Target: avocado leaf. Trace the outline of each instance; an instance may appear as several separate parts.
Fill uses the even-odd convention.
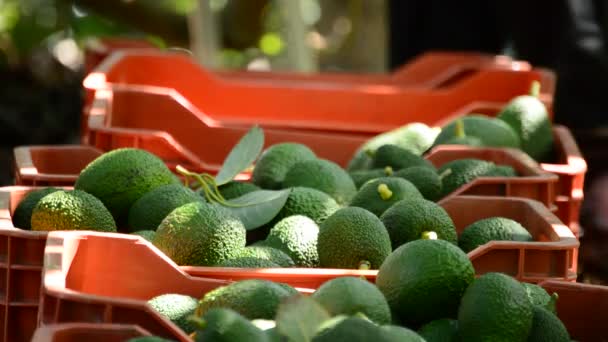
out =
[[[229,205],[225,206],[228,209],[240,219],[247,230],[251,230],[258,228],[272,220],[284,206],[292,189],[285,189],[283,190],[259,190],[248,193],[240,197],[227,201]]]
[[[314,299],[300,295],[287,298],[278,308],[276,320],[276,328],[280,335],[286,337],[289,342],[310,342],[316,334],[320,326],[331,318],[328,312],[318,303]]]
[[[256,125],[249,130],[234,147],[225,159],[222,167],[215,178],[216,184],[219,186],[227,183],[234,179],[238,174],[248,168],[258,157],[262,151],[264,144],[264,134],[262,129]]]

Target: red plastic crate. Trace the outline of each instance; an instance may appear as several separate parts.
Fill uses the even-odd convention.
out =
[[[547,281],[539,284],[551,293],[556,293],[560,296],[557,305],[558,315],[568,330],[572,339],[581,342],[608,342],[608,327],[605,323],[608,312],[608,287],[568,282],[554,281]],[[37,330],[32,342],[78,342],[82,341],[93,342],[123,342],[129,338],[150,335],[145,331],[137,326],[102,324],[72,323],[45,326]]]
[[[608,286],[603,286],[577,283],[565,282],[551,280],[539,284],[550,293],[556,292],[560,298],[557,301],[557,314],[569,331],[571,339],[581,342],[608,342],[608,327],[607,323],[608,311]]]
[[[553,79],[546,70],[517,70],[491,69],[475,71],[426,89],[395,84],[361,84],[342,82],[328,82],[297,80],[265,80],[227,77],[204,70],[190,58],[183,55],[148,51],[144,52],[120,51],[107,58],[85,79],[84,84],[89,91],[127,89],[136,90],[163,90],[180,101],[186,101],[189,107],[195,109],[202,120],[213,126],[241,126],[259,123],[267,127],[272,127],[377,133],[391,129],[408,122],[418,121],[433,125],[473,101],[505,102],[518,95],[527,93],[533,80]],[[543,94],[542,98],[551,108],[552,94]]]
[[[102,151],[90,146],[82,145],[43,145],[41,146],[21,146],[14,148],[14,176],[16,185],[41,186],[60,186],[64,185],[69,186],[74,185],[76,179],[82,169],[92,161],[103,153]]]
[[[124,342],[137,337],[152,336],[149,332],[137,326],[133,325],[104,324],[84,323],[65,323],[67,324],[48,325],[37,329],[31,341],[34,342]]]
[[[190,279],[207,278],[211,277],[227,280],[258,278],[286,282],[294,286],[304,288],[316,288],[329,279],[346,275],[365,276],[371,280],[375,279],[376,271],[321,269],[299,269],[291,268],[258,270],[230,268],[186,267],[179,268],[153,246],[144,240],[132,235],[72,232],[79,238],[72,247],[85,248],[89,251],[69,256],[69,262],[81,268],[66,275],[70,283],[99,295],[114,291],[135,291],[143,296],[152,295],[158,276],[162,279],[174,277],[176,283],[190,285]],[[525,281],[536,282],[549,278],[572,281],[576,278],[578,242],[567,228],[540,203],[524,199],[464,196],[446,199],[440,203],[453,219],[459,232],[475,220],[493,216],[504,216],[518,221],[528,228],[537,241],[524,243],[497,241],[488,244],[468,253],[479,274],[494,271],[501,271]],[[45,243],[47,233],[19,230],[12,226],[11,214],[26,193],[37,188],[27,187],[0,187],[0,274],[4,274],[5,280],[0,283],[1,303],[4,315],[0,314],[2,341],[28,341],[36,326],[39,301],[39,289]],[[96,297],[92,299],[85,296],[61,302],[60,298],[50,302],[51,311],[61,315],[48,322],[77,320],[70,310],[80,305],[82,298],[87,298],[86,303],[96,303],[95,312],[101,316],[82,316],[84,321],[122,322],[114,315],[111,306]],[[144,283],[134,287],[111,272],[117,264],[121,265],[116,272],[135,275]],[[125,323],[140,323],[141,316],[133,316],[134,320]],[[107,263],[103,267],[93,263]],[[99,276],[108,277],[100,280]]]
[[[46,246],[41,307],[38,320],[43,324],[52,324],[68,322],[92,322],[136,324],[156,335],[187,341],[187,337],[166,320],[158,316],[144,301],[164,293],[178,293],[201,297],[205,292],[223,284],[220,280],[210,280],[209,276],[218,276],[228,280],[259,278],[285,282],[296,286],[307,285],[310,289],[300,289],[307,294],[328,279],[346,275],[363,275],[374,281],[376,271],[304,269],[266,269],[248,270],[233,268],[184,267],[180,268],[151,244],[140,237],[127,235],[91,232],[50,232]],[[477,219],[499,215],[512,218],[526,226],[538,241],[534,242],[495,241],[480,247],[469,253],[478,274],[493,271],[502,271],[525,281],[537,282],[549,278],[569,279],[576,276],[576,263],[573,252],[578,246],[578,242],[568,228],[539,203],[522,199],[465,197],[449,199],[442,204],[453,218],[459,231]]]
[[[160,157],[170,166],[180,164],[188,168],[213,173],[217,172],[231,149],[249,129],[248,127],[218,127],[209,122],[202,121],[195,109],[187,104],[184,99],[176,102],[175,95],[162,90],[141,91],[125,90],[109,92],[104,91],[96,92],[96,98],[87,116],[89,134],[85,143],[104,151],[125,147],[136,147],[148,150]],[[299,142],[307,145],[317,153],[319,157],[330,159],[342,165],[346,164],[354,151],[370,136],[363,134],[352,134],[316,131],[302,131],[272,128],[265,128],[265,146],[288,141]]]
[[[577,237],[579,236],[578,224],[581,205],[584,197],[584,181],[587,170],[587,164],[571,132],[567,127],[560,125],[553,125],[554,147],[554,159],[550,162],[544,162],[539,165],[544,170],[556,174],[559,179],[556,185],[556,195],[557,215],[563,222],[569,225]],[[482,114],[490,116],[496,116],[504,105],[487,103],[485,104],[478,104],[465,109],[455,116],[460,116],[472,113]],[[450,120],[444,120],[441,125],[446,124]]]
[[[447,163],[459,159],[472,158],[486,160],[502,165],[508,165],[514,168],[518,175],[517,177],[479,177],[452,192],[448,197],[463,195],[473,195],[519,197],[527,198],[539,201],[552,210],[556,210],[555,199],[555,183],[559,180],[557,176],[542,170],[537,163],[524,153],[519,150],[503,148],[473,148],[466,146],[444,145],[433,149],[424,157],[438,168]]]

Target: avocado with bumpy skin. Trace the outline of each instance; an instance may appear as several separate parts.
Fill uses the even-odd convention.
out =
[[[520,148],[520,140],[516,133],[508,124],[501,120],[478,114],[471,114],[454,120],[442,128],[441,132],[436,139],[432,146],[442,145],[452,141],[453,144],[453,139],[458,137],[456,127],[458,120],[462,121],[467,138],[476,138],[480,140],[483,146],[488,147],[501,147]]]
[[[283,219],[276,224],[270,231],[265,241],[265,245],[279,249],[289,255],[298,267],[317,267],[319,264],[319,258],[317,250],[317,242],[319,231],[318,225],[311,219],[305,216],[299,215],[294,215]]]
[[[462,341],[519,341],[523,342],[528,340],[528,335],[532,327],[534,310],[523,286],[515,279],[505,274],[492,272],[485,274],[474,280],[464,293],[458,313],[459,334]]]
[[[387,230],[391,238],[392,248],[394,249],[410,241],[416,240],[421,238],[423,232],[428,231],[432,231],[436,233],[439,239],[445,240],[455,244],[457,243],[457,234],[455,226],[451,218],[445,210],[439,205],[435,203],[424,199],[414,198],[399,201],[383,213],[380,218]]]
[[[429,167],[434,169],[434,166],[427,160],[416,154],[395,145],[384,145],[376,150],[374,157],[372,166],[375,168],[381,168],[390,167],[395,171],[415,166]]]
[[[410,198],[423,198],[418,189],[410,182],[404,179],[396,177],[382,177],[370,181],[363,185],[351,202],[349,206],[356,207],[360,207],[368,210],[377,216],[381,215],[395,203],[403,199]]]
[[[283,183],[285,176],[292,166],[301,161],[316,159],[315,153],[306,146],[298,143],[279,143],[271,146],[265,150],[255,164],[252,176],[252,182],[256,185],[264,189],[279,189],[283,187]]]
[[[72,230],[90,230],[106,232],[116,232],[116,225],[112,216],[99,199],[85,192],[78,190],[70,191],[55,191],[43,197],[32,211],[31,226],[32,230],[39,231]]]
[[[195,314],[199,317],[203,316],[210,310],[214,308],[226,308],[234,310],[248,319],[274,319],[279,305],[282,300],[298,292],[287,285],[259,279],[250,279],[235,282],[215,289],[207,293],[200,301]]]
[[[347,207],[339,210],[321,224],[318,237],[317,248],[321,267],[332,268],[359,269],[363,263],[369,263],[372,269],[378,269],[384,260],[391,252],[391,244],[389,234],[380,220],[372,213],[362,208],[354,207]]]
[[[516,221],[502,217],[491,217],[479,220],[466,227],[460,236],[459,241],[460,247],[467,253],[480,246],[492,241],[532,241],[532,236],[528,231]]]
[[[133,204],[129,211],[128,220],[129,227],[131,232],[142,230],[150,230],[155,231],[165,217],[174,210],[182,205],[192,202],[199,201],[205,201],[200,196],[190,189],[180,184],[169,184],[157,187],[145,194]]]
[[[218,342],[239,342],[243,341],[250,342],[271,342],[266,333],[257,327],[248,320],[232,309],[222,308],[213,308],[208,311],[200,320],[203,326],[196,331],[194,339],[195,342],[205,342],[209,341]]]
[[[78,190],[84,191],[98,198],[111,213],[118,226],[126,226],[128,213],[132,205],[145,194],[158,186],[177,183],[177,179],[171,172],[160,158],[144,150],[131,148],[122,148],[105,153],[88,164],[81,172],[74,186]]]
[[[211,266],[237,256],[245,246],[246,240],[246,231],[242,222],[227,209],[219,205],[200,202],[191,202],[176,209],[163,220],[157,229],[153,244],[179,265],[206,266]]]
[[[189,296],[178,294],[165,294],[153,298],[148,301],[148,304],[155,310],[178,326],[181,329],[188,334],[194,332],[194,326],[189,321],[189,317],[193,314],[197,307],[198,303],[196,299]]]
[[[316,189],[325,192],[334,198],[338,204],[345,205],[349,203],[357,190],[355,185],[348,173],[335,163],[324,159],[313,159],[311,160],[301,161],[293,165],[287,173],[283,182],[283,186],[287,188],[301,186]]]
[[[340,314],[351,315],[362,313],[371,320],[378,324],[389,324],[391,321],[391,315],[389,306],[384,296],[375,285],[364,279],[356,277],[338,277],[324,283],[312,294],[312,298],[322,305],[326,309],[330,315],[335,316]]]
[[[62,190],[54,187],[49,187],[31,191],[27,194],[19,203],[12,216],[12,219],[14,227],[27,230],[31,230],[31,219],[32,213],[34,209],[40,200],[47,195],[57,191]]]
[[[415,166],[400,170],[394,173],[394,176],[402,178],[412,183],[417,188],[424,198],[431,201],[435,201],[439,199],[441,195],[442,185],[442,181],[437,171],[433,168],[419,166]]]

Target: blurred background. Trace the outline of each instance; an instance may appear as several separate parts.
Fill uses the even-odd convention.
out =
[[[109,37],[138,38],[156,47],[189,53],[201,64],[210,69],[284,70],[300,72],[336,72],[387,73],[425,51],[434,50],[475,51],[506,55],[555,70],[558,80],[555,98],[555,121],[567,125],[575,135],[589,166],[581,223],[585,230],[585,246],[580,252],[586,258],[585,271],[600,282],[608,278],[608,220],[608,179],[605,175],[608,142],[608,102],[604,80],[608,79],[608,55],[605,50],[608,34],[608,4],[601,0],[509,1],[470,0],[454,2],[433,0],[70,0],[0,0],[0,143],[0,181],[3,185],[12,184],[12,148],[19,145],[36,144],[78,143],[83,92],[81,85],[84,75],[84,50],[102,49],[99,39]]]

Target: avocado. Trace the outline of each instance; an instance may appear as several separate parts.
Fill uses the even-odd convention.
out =
[[[150,242],[152,242],[156,233],[155,231],[149,230],[139,230],[141,231],[137,231],[130,234],[133,235],[137,235],[142,237],[146,240]]]
[[[453,319],[439,319],[430,322],[422,326],[418,331],[419,335],[424,338],[428,342],[459,342],[460,340],[458,336],[458,321]]]
[[[361,170],[349,172],[349,174],[353,181],[358,190],[362,185],[371,180],[382,177],[389,176],[393,175],[393,171],[392,168],[387,168],[383,169]]]
[[[326,268],[336,268],[357,269],[361,267],[362,263],[368,263],[372,269],[378,269],[384,260],[391,252],[391,244],[389,234],[380,220],[372,213],[362,208],[354,207],[347,207],[339,210],[322,223],[320,227],[317,244],[320,266]]]
[[[385,325],[380,328],[381,334],[383,336],[391,341],[412,342],[428,342],[414,331],[404,327],[393,325]]]
[[[167,184],[155,188],[145,194],[136,201],[130,209],[128,215],[128,224],[131,232],[142,230],[150,230],[155,231],[164,218],[175,209],[187,203],[198,201],[204,201],[201,196],[190,189],[180,184]]]
[[[486,177],[515,177],[518,175],[517,174],[513,167],[512,167],[508,165],[495,165],[495,167],[481,176]]]
[[[31,219],[32,213],[34,209],[40,200],[47,195],[57,191],[62,190],[54,187],[48,187],[29,192],[19,203],[16,208],[12,216],[12,220],[14,227],[27,230],[31,230]]]
[[[424,153],[432,144],[439,133],[439,129],[430,127],[422,123],[411,123],[395,129],[378,135],[372,138],[359,147],[352,158],[349,162],[347,167],[347,171],[366,170],[371,168],[372,160],[372,156],[380,146],[390,144],[404,148],[417,155]]]
[[[459,119],[463,122],[467,138],[478,138],[485,147],[501,147],[520,148],[520,141],[515,131],[507,124],[501,120],[478,114],[471,114],[454,120],[442,128],[441,132],[437,137],[433,145],[434,146],[445,144],[458,137],[456,127]]]
[[[441,197],[442,181],[437,172],[434,168],[432,168],[421,166],[415,166],[400,170],[394,173],[393,176],[405,179],[413,184],[419,191],[425,199],[432,201],[436,201]]]
[[[566,328],[559,318],[552,312],[541,306],[533,305],[533,313],[532,326],[529,333],[527,341],[540,341],[563,342],[570,342],[570,337]]]
[[[248,193],[260,190],[258,186],[254,184],[249,182],[237,181],[231,181],[227,183],[218,187],[220,194],[225,198],[223,199],[229,200],[237,198],[242,196]]]
[[[446,211],[442,207],[435,203],[421,198],[416,198],[398,201],[381,215],[380,219],[386,228],[391,239],[392,247],[394,249],[410,241],[416,240],[421,238],[423,232],[428,231],[432,231],[436,233],[439,239],[445,240],[455,244],[457,243],[457,234],[455,226],[452,220]]]
[[[317,250],[317,242],[319,231],[318,225],[311,219],[305,216],[299,215],[293,215],[285,218],[278,222],[270,231],[265,241],[265,245],[276,248],[284,252],[294,261],[296,266],[301,267],[318,267],[319,263],[319,258]]]
[[[235,311],[227,308],[214,308],[207,311],[202,318],[204,329],[197,329],[194,340],[196,342],[204,342],[208,341],[221,342],[239,342],[243,341],[252,342],[270,342],[265,332],[258,328],[245,318]]]
[[[282,266],[270,260],[261,258],[253,257],[237,257],[225,260],[215,266],[222,267],[245,268],[281,268]]]
[[[460,302],[460,298],[474,278],[475,274],[473,266],[467,255],[452,243],[442,240],[414,240],[399,247],[388,256],[380,268],[376,280],[376,285],[385,296],[394,316],[399,322],[408,326],[416,326],[436,319],[447,318],[455,318]]]
[[[202,317],[211,309],[221,307],[234,310],[248,319],[274,319],[279,305],[282,300],[293,295],[296,291],[284,284],[280,285],[270,281],[258,279],[251,279],[234,282],[229,284],[215,289],[209,292],[200,300],[195,316]]]
[[[482,245],[494,240],[499,241],[531,241],[532,237],[528,231],[516,221],[502,217],[491,217],[477,221],[466,227],[460,236],[459,241],[460,247],[467,253]]]
[[[161,185],[177,183],[176,178],[167,167],[161,159],[146,151],[132,148],[122,148],[105,153],[88,164],[81,172],[75,183],[75,189],[84,191],[98,198],[111,213],[118,226],[126,226],[128,213],[132,205],[146,193]]]
[[[90,230],[106,232],[116,232],[117,229],[113,217],[100,200],[93,196],[85,192],[78,190],[70,191],[55,191],[45,196],[41,199],[33,210],[31,221],[31,229],[35,231],[78,230]]]
[[[324,283],[312,294],[312,298],[322,305],[330,315],[335,316],[340,314],[351,315],[362,313],[377,324],[389,324],[391,321],[391,315],[389,306],[384,296],[372,282],[356,277],[338,277]]]
[[[170,213],[161,223],[157,229],[153,244],[179,265],[206,266],[211,266],[237,256],[245,246],[246,238],[246,231],[242,222],[227,209],[219,205],[200,202],[192,202],[181,206]]]
[[[530,302],[523,286],[516,279],[504,274],[491,272],[483,275],[476,279],[467,289],[462,298],[461,305],[458,312],[459,332],[461,340],[466,341],[526,341],[532,325],[533,317],[533,306]]]
[[[153,298],[148,301],[148,304],[155,310],[175,324],[186,333],[189,334],[194,331],[194,326],[189,321],[189,317],[193,314],[197,307],[198,303],[196,299],[189,296],[178,294],[165,294]]]
[[[417,166],[428,167],[434,169],[434,166],[427,160],[418,155],[396,145],[383,145],[377,149],[374,155],[372,167],[383,169],[387,167],[391,167],[395,171],[410,167]]]
[[[309,217],[318,224],[321,223],[341,207],[336,202],[332,197],[321,191],[314,189],[303,187],[293,187],[285,204],[283,207],[271,223],[271,226],[275,224],[282,219],[289,216],[297,215],[301,215]]]
[[[526,291],[527,295],[533,305],[543,306],[544,307],[555,314],[556,314],[555,302],[552,298],[546,291],[545,289],[535,284],[525,283],[521,283]]]
[[[354,316],[341,319],[334,325],[325,329],[320,330],[317,335],[313,337],[312,342],[367,342],[371,341],[382,342],[424,342],[424,340],[414,332],[406,328],[394,326],[378,326],[366,319]]]
[[[534,159],[538,161],[542,161],[551,154],[553,147],[553,133],[547,109],[543,103],[538,98],[538,91],[539,83],[537,82],[532,85],[531,95],[527,95],[517,96],[508,103],[498,115],[497,118],[503,121],[511,127],[518,136],[521,142],[521,149]]]
[[[267,260],[279,265],[281,267],[294,267],[295,265],[294,261],[285,253],[279,249],[268,246],[248,246],[243,249],[237,254],[236,258],[255,258]]]
[[[464,145],[474,147],[483,147],[483,143],[481,139],[473,136],[467,136],[466,132],[462,118],[460,118],[455,120],[454,131],[454,136],[446,140],[441,144],[446,145]]]
[[[495,164],[491,162],[477,159],[468,158],[466,159],[459,159],[443,164],[438,170],[442,180],[442,197],[444,197],[461,187],[479,177],[482,177],[495,168]]]
[[[306,146],[298,143],[279,143],[271,146],[264,151],[256,163],[252,175],[252,182],[256,185],[264,189],[279,189],[283,187],[283,183],[285,176],[292,166],[298,162],[308,160],[312,160],[316,158],[315,153]]]
[[[333,197],[339,205],[344,205],[348,204],[357,191],[355,184],[347,172],[335,163],[324,159],[313,159],[311,160],[301,161],[293,165],[287,173],[283,182],[283,187],[288,188],[301,186],[316,189],[324,192]]]
[[[404,179],[396,177],[382,177],[370,181],[363,185],[351,202],[351,206],[356,207],[360,207],[368,210],[377,216],[379,216],[395,203],[403,199],[410,198],[422,198],[421,194],[415,186],[410,182]]]

